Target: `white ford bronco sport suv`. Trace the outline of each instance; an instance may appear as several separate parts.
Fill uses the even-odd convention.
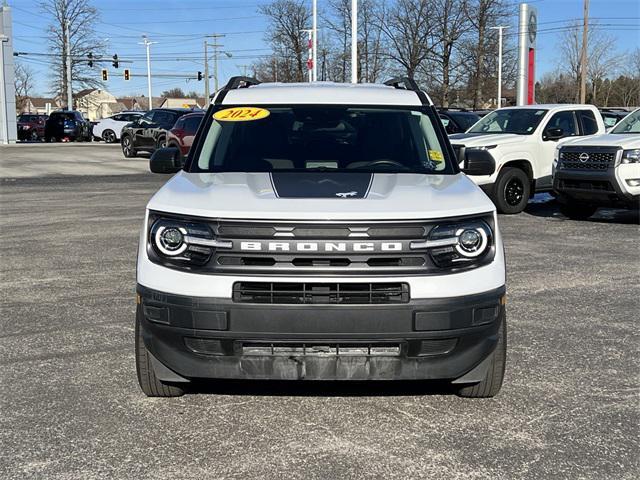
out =
[[[530,197],[537,192],[550,191],[552,186],[552,164],[557,145],[575,136],[599,134],[605,133],[605,127],[601,116],[597,108],[591,105],[572,105],[568,104],[548,105],[541,105],[500,108],[485,116],[465,133],[451,135],[450,139],[461,166],[464,165],[466,153],[478,149],[487,150],[495,160],[496,170],[492,175],[472,176],[473,180],[491,197],[500,213],[511,214],[518,213],[524,210]]]
[[[553,187],[559,201],[561,212],[569,218],[584,219],[594,214],[598,207],[605,206],[638,209],[640,205],[640,108],[625,117],[607,134],[568,141],[558,148],[557,157],[554,161],[554,177]]]
[[[195,379],[388,380],[447,380],[462,397],[490,397],[501,389],[506,357],[505,261],[495,208],[485,194],[460,170],[431,99],[410,79],[393,79],[382,85],[318,83],[312,84],[263,84],[246,77],[235,77],[215,95],[183,166],[175,149],[163,148],[153,154],[149,166],[155,173],[177,173],[149,201],[140,238],[137,266],[136,358],[139,385],[148,396],[177,396]],[[469,172],[490,176],[495,166],[485,151],[467,157]]]

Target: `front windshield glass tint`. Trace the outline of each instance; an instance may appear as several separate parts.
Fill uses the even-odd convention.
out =
[[[523,135],[529,135],[533,133],[543,118],[547,110],[541,109],[505,109],[494,111],[485,116],[466,133],[502,134],[507,133]]]
[[[639,109],[628,115],[610,132],[616,134],[640,134],[640,109]]]
[[[332,106],[307,106],[291,107],[276,106],[262,108],[261,119],[238,121],[212,120],[200,151],[190,171],[204,172],[330,171],[347,172],[415,173],[454,173],[447,156],[445,145],[440,142],[429,115],[419,110],[403,109],[386,109]]]

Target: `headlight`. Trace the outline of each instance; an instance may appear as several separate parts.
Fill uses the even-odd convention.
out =
[[[472,147],[467,147],[467,150],[489,150],[493,149],[497,147],[497,144],[493,144],[495,145],[482,146]]]
[[[442,268],[463,268],[478,265],[491,260],[494,253],[492,229],[483,219],[473,219],[458,222],[437,225],[430,231],[427,241],[411,243],[411,249],[419,249],[424,248],[428,249],[431,258],[436,266]]]
[[[150,228],[148,235],[148,251],[150,259],[158,263],[187,267],[192,266],[202,266],[209,261],[216,248],[231,248],[231,243],[216,240],[210,227],[205,223],[162,217],[152,214],[149,219]]]
[[[624,150],[622,154],[621,163],[624,164],[640,163],[640,149],[632,149],[630,150]]]

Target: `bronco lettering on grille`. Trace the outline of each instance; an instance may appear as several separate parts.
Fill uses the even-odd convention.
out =
[[[275,252],[279,251],[286,252],[290,251],[305,252],[345,252],[349,251],[356,252],[372,252],[376,251],[391,252],[398,252],[403,250],[403,242],[382,242],[378,243],[370,242],[300,242],[296,243],[292,242],[272,242],[242,241],[240,244],[240,250],[245,251],[268,251]]]

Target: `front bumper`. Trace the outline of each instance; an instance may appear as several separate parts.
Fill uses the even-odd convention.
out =
[[[640,176],[640,172],[633,171],[634,165],[622,165],[615,168],[597,171],[585,171],[560,169],[555,171],[553,179],[553,190],[559,194],[559,201],[570,201],[597,206],[626,207],[637,208],[640,200],[640,187],[631,187],[626,183],[626,179],[635,178],[633,174]]]
[[[498,329],[505,318],[504,287],[480,294],[463,297],[413,300],[402,304],[330,305],[297,305],[236,303],[229,299],[172,295],[138,285],[137,315],[145,345],[152,355],[156,376],[163,381],[187,381],[199,378],[322,380],[402,380],[439,379],[456,380],[461,383],[481,381],[487,361],[498,341]]]

